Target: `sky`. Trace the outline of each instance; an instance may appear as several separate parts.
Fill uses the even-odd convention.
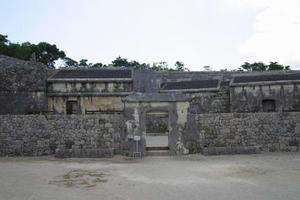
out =
[[[86,59],[93,63],[100,62],[107,64],[119,56],[132,60],[149,63],[164,61],[168,62],[171,67],[177,61],[181,61],[192,71],[202,71],[204,66],[210,66],[213,70],[228,69],[236,69],[246,62],[266,62],[275,61],[285,65],[290,65],[292,69],[300,69],[300,0],[0,0],[0,34],[8,35],[8,39],[12,42],[25,42],[38,43],[42,41],[57,45],[57,47],[65,52],[67,56],[75,60]]]

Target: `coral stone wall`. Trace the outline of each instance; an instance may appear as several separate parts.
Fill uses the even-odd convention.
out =
[[[105,114],[106,115],[0,115],[0,156],[33,156],[48,155],[56,153],[56,155],[62,157],[66,156],[81,157],[97,157],[110,156],[119,151],[121,143],[120,143],[123,131],[122,116]]]
[[[23,114],[36,113],[47,110],[47,99],[45,94],[46,86],[47,71],[46,67],[42,63],[27,61],[22,60],[0,55],[0,114]]]
[[[184,133],[184,143],[189,150],[190,153],[209,150],[213,151],[219,148],[222,152],[219,153],[243,153],[238,150],[244,151],[240,148],[252,147],[256,147],[260,150],[265,151],[298,151],[300,136],[300,112],[278,113],[275,112],[271,113],[221,113],[217,114],[213,113],[209,114],[200,114],[191,116],[192,119],[187,127],[191,128]],[[209,152],[213,154],[217,152]]]
[[[217,92],[210,92],[192,93],[188,95],[191,97],[190,105],[190,109],[189,107],[190,112],[194,114],[209,113],[225,113],[230,112],[230,99],[229,86],[221,86],[219,91]]]
[[[131,134],[142,134],[142,142],[144,142],[145,122],[141,122],[142,127],[129,130],[130,122],[134,122],[132,128],[139,124],[139,121],[131,120],[125,116],[116,114],[102,114],[100,115],[0,115],[0,156],[35,156],[55,154],[60,157],[106,157],[115,154],[130,154],[134,146],[129,140]],[[169,110],[171,131],[169,139],[170,151],[174,154],[196,153],[200,152],[209,154],[244,153],[252,153],[258,151],[298,151],[300,138],[300,112],[276,113],[217,113],[180,115],[183,104],[176,109],[179,109],[175,118],[172,110]],[[138,120],[144,120],[143,116]]]

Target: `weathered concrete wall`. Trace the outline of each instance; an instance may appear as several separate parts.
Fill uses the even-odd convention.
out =
[[[231,87],[230,97],[231,105],[231,112],[262,112],[263,109],[262,102],[265,99],[271,99],[275,101],[276,111],[300,111],[300,84],[278,84],[274,85],[264,83],[264,85],[240,86],[235,86]]]
[[[123,97],[117,96],[100,96],[80,97],[67,96],[65,97],[48,97],[48,110],[53,112],[56,113],[62,114],[66,114],[66,107],[67,101],[77,101],[78,103],[78,107],[79,111],[78,114],[85,114],[85,110],[91,111],[100,110],[104,111],[108,110],[113,111],[123,111],[124,107],[124,104],[121,99]]]
[[[260,150],[265,151],[297,151],[299,147],[300,135],[300,112],[291,112],[287,113],[217,113],[193,115],[190,115],[188,121],[189,121],[183,134],[183,142],[186,148],[189,149],[189,153],[208,151],[207,153],[214,154],[219,148],[219,153],[242,153],[247,148],[252,147],[256,147]]]
[[[163,71],[141,70],[135,70],[133,74],[133,91],[138,92],[142,92],[155,93],[159,92],[161,84],[165,82],[185,81],[200,80],[204,80],[219,79],[223,81],[230,81],[232,77],[233,74],[237,74],[244,73],[246,72],[218,72],[214,71],[204,72],[205,71],[199,72],[173,72]]]
[[[47,110],[47,98],[45,97],[46,85],[47,71],[45,66],[41,63],[25,61],[1,55],[0,56],[0,114],[21,114],[34,113]]]
[[[65,93],[81,93],[82,96],[86,93],[103,93],[124,92],[128,92],[132,91],[132,83],[130,82],[122,82],[118,81],[120,82],[48,82],[47,87],[47,93],[54,93],[58,94]]]
[[[120,153],[121,141],[123,141],[123,117],[120,115],[104,115],[21,115],[0,115],[0,156],[34,156],[47,155],[56,153],[57,156],[90,157],[97,157],[110,156],[114,153]]]
[[[132,82],[122,82],[117,82],[47,82],[48,108],[49,111],[54,111],[54,113],[66,114],[66,107],[67,101],[76,101],[78,104],[78,109],[80,114],[85,114],[85,110],[92,111],[100,110],[104,111],[109,110],[118,111],[122,111],[124,108],[124,104],[121,99],[124,96],[128,95],[132,90]]]

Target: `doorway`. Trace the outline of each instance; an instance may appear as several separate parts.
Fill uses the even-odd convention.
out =
[[[169,120],[168,111],[150,111],[146,113],[146,149],[147,151],[156,150],[169,150]]]
[[[67,101],[66,106],[66,113],[69,114],[78,114],[78,109],[79,111],[78,106],[78,102],[76,101]]]

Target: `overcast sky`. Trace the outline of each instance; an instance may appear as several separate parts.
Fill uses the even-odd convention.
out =
[[[7,35],[12,42],[26,42],[36,43],[44,41],[57,45],[59,49],[64,50],[68,57],[78,60],[85,58],[92,62],[100,62],[108,64],[118,56],[147,63],[167,61],[171,67],[176,60],[183,61],[188,68],[195,71],[203,70],[203,66],[208,65],[217,70],[226,68],[235,69],[245,62],[262,61],[266,63],[273,61],[292,66],[292,69],[300,69],[300,0],[151,0],[5,0],[0,0],[0,33]]]

